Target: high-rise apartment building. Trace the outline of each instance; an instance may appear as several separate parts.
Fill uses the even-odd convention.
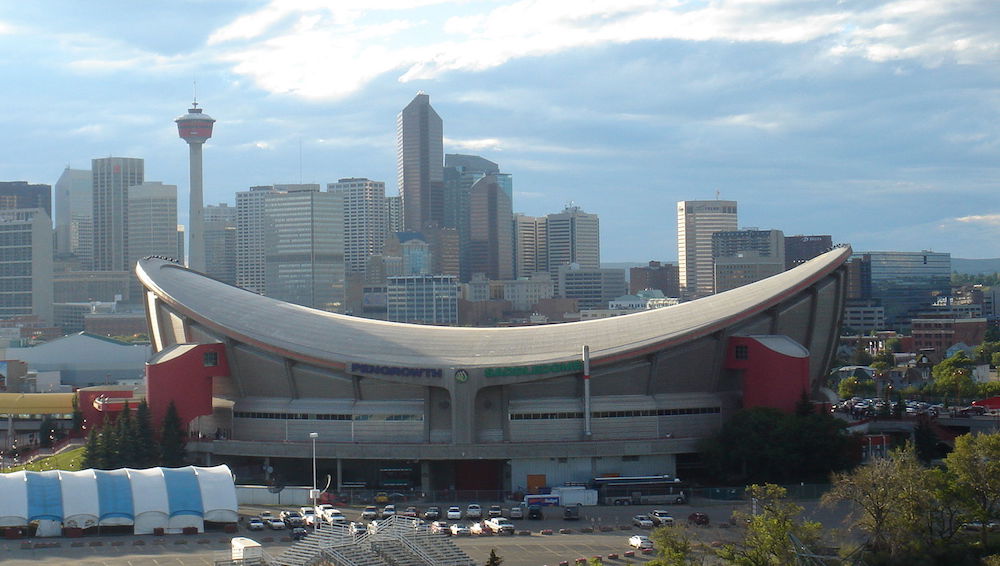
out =
[[[562,265],[577,264],[582,270],[600,269],[600,235],[598,215],[584,212],[579,206],[569,205],[562,212],[546,215],[546,231],[547,265],[551,274],[556,277]]]
[[[398,195],[394,196],[387,196],[386,199],[387,224],[388,222],[387,234],[391,234],[404,231],[402,197]]]
[[[737,229],[737,201],[712,200],[714,201],[681,201],[677,203],[678,249],[678,268],[682,295],[692,298],[710,295],[715,292],[714,285],[714,264],[712,256],[712,233],[723,231],[732,231]]]
[[[387,321],[434,325],[455,325],[458,321],[458,305],[459,287],[457,279],[453,276],[439,275],[409,275],[411,276],[388,277],[386,297]]]
[[[56,252],[63,255],[70,254],[79,257],[83,269],[90,269],[93,251],[93,203],[92,174],[90,170],[73,169],[66,167],[54,187],[55,199]]]
[[[366,178],[344,178],[327,185],[328,192],[336,192],[342,195],[344,215],[344,251],[347,273],[364,273],[368,256],[381,254],[388,234],[387,230],[389,224],[384,182],[370,180]]]
[[[206,205],[204,208],[204,220],[207,222],[215,222],[219,221],[232,223],[234,227],[237,220],[237,209],[227,203],[220,203],[217,205]]]
[[[0,319],[33,314],[50,325],[53,319],[53,249],[51,220],[42,208],[0,210],[0,223],[3,228],[0,232]]]
[[[345,296],[344,223],[342,196],[339,192],[320,192],[317,185],[300,185],[284,190],[267,194],[264,200],[264,249],[265,285],[267,296],[305,306],[333,312],[342,312]]]
[[[626,288],[624,269],[610,268],[585,268],[575,264],[561,265],[557,271],[557,292],[560,297],[577,300],[578,309],[606,309],[610,301],[625,294]]]
[[[746,229],[742,230],[715,232],[712,236],[712,256],[714,264],[714,289],[716,293],[732,289],[770,277],[785,270],[785,261],[784,248],[785,240],[782,230],[766,230]]]
[[[144,160],[137,158],[107,157],[92,160],[93,212],[93,266],[95,271],[127,271],[131,268],[128,264],[128,187],[140,185],[144,182]]]
[[[402,199],[405,230],[419,231],[429,226],[442,227],[446,226],[444,218],[443,139],[443,127],[441,118],[430,105],[428,95],[420,92],[397,116],[397,165],[398,183]]]
[[[547,218],[528,216],[517,212],[513,219],[515,278],[526,277],[538,272],[548,272],[547,229]]]
[[[266,294],[264,269],[265,262],[264,241],[265,227],[264,210],[265,196],[279,191],[273,186],[255,186],[246,191],[236,192],[237,225],[236,230],[236,285],[259,294]]]
[[[476,181],[471,188],[469,195],[469,238],[462,261],[463,274],[483,273],[490,280],[508,280],[513,278],[513,216],[510,198],[497,181],[496,174],[487,174]]]
[[[128,271],[132,272],[137,261],[146,256],[157,255],[176,259],[178,248],[177,217],[177,187],[173,185],[166,185],[161,182],[148,181],[128,188]]]

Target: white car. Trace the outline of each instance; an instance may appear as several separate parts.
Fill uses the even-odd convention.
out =
[[[462,516],[462,512],[459,506],[450,506],[445,517],[449,520],[461,520]]]
[[[632,547],[638,549],[653,549],[653,543],[647,536],[641,535],[634,535],[628,539],[628,544]]]
[[[466,517],[469,519],[480,519],[482,516],[482,510],[479,504],[472,504],[468,505],[466,512]]]
[[[349,531],[351,535],[358,536],[366,534],[368,531],[368,527],[365,523],[361,522],[351,522],[349,526]]]
[[[634,526],[642,528],[653,528],[654,524],[650,517],[646,515],[637,515],[633,517],[632,522]]]
[[[671,526],[675,523],[674,519],[670,514],[670,513],[664,510],[655,510],[650,513],[650,518],[655,526]]]
[[[451,534],[450,528],[447,522],[441,521],[435,521],[430,524],[430,529],[432,533],[441,534]]]
[[[466,526],[459,523],[455,523],[451,525],[450,529],[453,536],[469,536],[471,533],[469,527]]]
[[[264,522],[267,527],[273,530],[282,530],[286,528],[285,522],[275,517],[270,517],[272,518],[265,519]]]
[[[483,522],[474,522],[469,527],[469,531],[471,535],[479,536],[491,533],[485,526]]]
[[[494,534],[514,534],[515,530],[514,524],[508,519],[504,517],[493,517],[484,522],[484,527]]]
[[[258,517],[251,517],[248,521],[247,529],[252,530],[263,530],[265,527],[264,522]]]
[[[394,504],[388,504],[384,506],[380,516],[384,519],[396,514],[396,509]]]

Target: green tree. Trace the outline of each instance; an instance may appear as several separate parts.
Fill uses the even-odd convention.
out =
[[[973,378],[971,369],[972,361],[968,359],[964,352],[960,351],[953,356],[942,361],[932,368],[933,387],[937,393],[945,395],[952,395],[957,399],[964,397],[974,396],[978,394],[978,387]]]
[[[925,414],[918,418],[917,423],[914,429],[914,446],[918,459],[926,465],[937,457],[937,448],[938,438],[931,425],[930,421]]]
[[[695,556],[690,534],[685,526],[661,526],[651,532],[650,537],[657,551],[657,557],[650,561],[646,562],[646,566],[693,566],[701,562]]]
[[[872,396],[875,392],[875,384],[873,380],[869,378],[861,378],[857,376],[851,376],[842,380],[838,387],[838,393],[842,399],[848,399],[856,396],[865,397]]]
[[[162,423],[160,438],[160,465],[167,467],[178,467],[183,466],[186,455],[184,430],[174,402],[170,401]]]
[[[980,522],[984,525],[1000,515],[1000,432],[990,434],[966,434],[956,438],[954,450],[945,458],[946,469],[953,479],[954,486],[962,496],[969,518]],[[982,542],[985,547],[987,540],[987,529],[982,529]]]
[[[79,402],[78,395],[74,395],[72,399],[72,421],[71,430],[75,432],[82,430],[84,420],[82,411],[79,408]]]
[[[851,361],[852,365],[868,366],[874,361],[872,356],[862,345],[860,341],[852,354]]]
[[[808,546],[818,540],[822,525],[815,522],[801,522],[798,518],[803,508],[786,500],[786,489],[772,484],[763,485],[752,485],[747,489],[753,505],[753,513],[735,512],[734,516],[738,522],[747,524],[742,540],[734,544],[726,544],[716,553],[727,562],[741,566],[779,566],[793,563],[796,559],[789,535],[794,535]]]
[[[83,455],[82,464],[82,468],[100,468],[99,458],[98,433],[96,428],[91,428],[88,432]]]
[[[43,448],[51,448],[57,429],[54,421],[49,415],[45,415],[40,423],[38,432],[39,438],[39,445]]]
[[[137,408],[135,415],[136,436],[138,441],[137,460],[137,468],[147,468],[156,466],[159,458],[158,450],[153,429],[151,413],[148,404],[145,399],[142,399]]]
[[[484,566],[500,566],[503,562],[503,558],[497,555],[495,548],[492,548],[489,557]]]
[[[924,469],[918,461],[911,445],[901,449],[892,451],[888,457],[874,459],[848,473],[834,475],[831,489],[822,497],[823,504],[830,505],[845,502],[852,504],[854,508],[849,519],[852,528],[861,532],[866,536],[866,543],[873,550],[895,556],[905,555],[926,540],[921,535],[928,503],[928,479]]]

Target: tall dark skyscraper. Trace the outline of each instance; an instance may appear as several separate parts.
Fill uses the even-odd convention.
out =
[[[93,200],[93,266],[95,271],[131,271],[127,260],[128,238],[128,187],[142,184],[144,180],[144,163],[142,159],[134,158],[106,157],[92,160]]]
[[[443,155],[443,131],[442,120],[430,105],[428,94],[420,93],[397,115],[397,163],[398,183],[403,202],[404,228],[409,231],[419,231],[429,227],[446,227],[444,208]]]
[[[11,181],[9,182],[0,182],[0,209],[20,209],[41,208],[51,218],[52,214],[51,199],[52,190],[50,185],[44,184],[33,184],[22,181]]]

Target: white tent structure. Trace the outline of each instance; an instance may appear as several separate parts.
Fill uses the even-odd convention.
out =
[[[204,522],[234,523],[238,520],[236,492],[231,471],[225,465],[208,468],[201,467],[101,470],[33,472],[18,472],[0,475],[0,527],[24,527],[33,522],[38,524],[37,536],[57,536],[63,528],[88,528],[98,526],[132,526],[135,534],[150,534],[160,530],[164,533],[181,533],[187,528],[195,528],[199,532],[204,531]]]

